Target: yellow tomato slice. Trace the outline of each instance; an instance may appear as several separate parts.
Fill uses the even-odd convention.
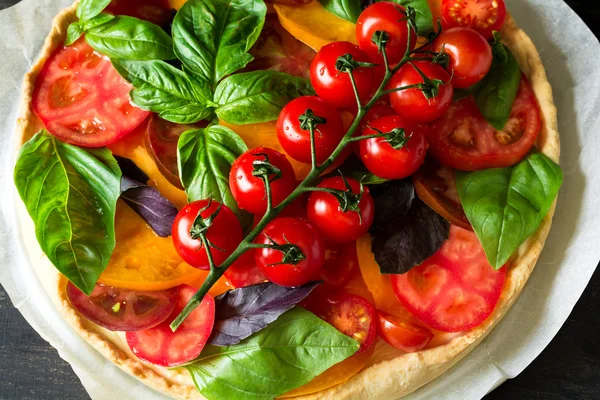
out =
[[[306,5],[298,6],[291,6],[280,4],[275,4],[274,6],[282,26],[296,38],[317,51],[326,44],[337,41],[347,41],[356,44],[355,24],[340,18],[329,12],[324,9],[320,2],[315,0]]]

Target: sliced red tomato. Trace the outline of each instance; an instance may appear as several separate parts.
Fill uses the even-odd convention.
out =
[[[412,323],[400,317],[378,310],[379,333],[386,342],[392,346],[406,352],[415,352],[424,348],[432,339],[434,335],[429,329]]]
[[[179,289],[179,297],[174,311],[166,321],[155,327],[147,330],[126,333],[127,343],[134,354],[139,358],[153,364],[166,367],[178,366],[197,358],[204,347],[211,333],[214,324],[215,312],[215,301],[210,295],[206,295],[200,304],[185,320],[174,333],[169,326],[172,321],[185,307],[196,291],[192,286],[182,285]]]
[[[179,177],[177,155],[177,147],[178,139],[184,131],[192,129],[197,129],[206,125],[206,121],[190,125],[176,124],[165,120],[161,118],[156,114],[152,114],[147,125],[145,139],[146,148],[155,161],[161,173],[170,183],[183,190]]]
[[[254,251],[251,250],[246,252],[227,269],[224,273],[226,279],[234,288],[238,288],[260,283],[268,280],[257,265],[254,259]]]
[[[506,15],[506,8],[504,0],[442,0],[441,4],[442,24],[443,28],[447,29],[455,27],[469,27],[476,30],[486,38],[490,40],[493,31],[499,31],[503,25]]]
[[[171,10],[170,4],[168,0],[113,0],[106,9],[107,12],[116,15],[126,15],[149,21],[160,26],[165,26],[170,23],[174,15]]]
[[[506,273],[506,266],[495,271],[487,260],[482,246],[474,233],[452,225],[449,238],[435,254],[404,275],[392,275],[391,280],[395,294],[403,305],[418,318],[430,327],[446,332],[457,332],[470,330],[483,322],[493,311],[500,297],[504,284]]]
[[[427,134],[427,138],[430,145],[429,152],[443,164],[459,170],[470,171],[491,168],[501,168],[513,165],[520,161],[529,151],[537,138],[541,125],[541,116],[539,107],[533,91],[527,78],[523,75],[517,96],[513,104],[510,117],[503,130],[498,131],[485,120],[472,97],[466,98],[452,104],[449,110],[439,119],[431,124]]]
[[[356,354],[366,351],[373,343],[376,336],[377,328],[376,321],[377,317],[375,307],[362,296],[343,292],[339,292],[325,298],[321,298],[321,301],[314,301],[308,306],[311,311],[324,320],[346,335],[351,337],[359,342],[361,346]]]
[[[92,147],[101,147],[112,143],[133,130],[150,114],[134,106],[130,101],[129,94],[132,86],[121,77],[112,66],[109,59],[95,52],[82,38],[70,46],[57,48],[46,62],[36,81],[32,102],[33,111],[41,120],[48,131],[62,140],[79,146]]]
[[[254,45],[250,50],[250,53],[255,59],[247,65],[244,71],[267,70],[271,70],[283,72],[308,79],[310,76],[310,66],[312,61],[316,54],[314,50],[291,35],[286,29],[282,27],[276,15],[267,15],[264,26],[258,39]],[[298,0],[288,0],[289,4],[284,2],[282,4],[300,5],[311,1]]]
[[[89,297],[69,282],[67,286],[67,295],[73,307],[87,319],[111,331],[138,331],[152,328],[164,321],[170,316],[175,307],[178,296],[178,288],[173,288],[160,291],[138,291],[111,287],[97,284]]]
[[[455,177],[455,170],[440,164],[433,158],[427,157],[425,162],[412,177],[416,193],[420,199],[424,201],[427,205],[451,223],[459,226],[464,229],[473,230],[465,214],[456,188]]]

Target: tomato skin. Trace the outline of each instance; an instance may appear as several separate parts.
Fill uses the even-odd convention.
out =
[[[498,302],[503,289],[506,275],[506,265],[498,270],[494,270],[487,260],[482,246],[474,233],[452,225],[450,231],[450,237],[435,254],[403,275],[392,275],[391,281],[394,292],[404,307],[428,326],[444,332],[458,332],[470,330],[481,324],[492,313]]]
[[[424,348],[432,339],[434,335],[431,331],[424,327],[412,323],[397,316],[378,310],[378,331],[380,335],[387,343],[396,348],[406,352],[415,352]]]
[[[253,214],[265,214],[267,207],[267,200],[265,187],[263,179],[253,175],[254,168],[253,161],[264,161],[268,160],[270,164],[278,168],[281,172],[281,177],[275,180],[270,182],[272,201],[274,207],[278,205],[290,195],[296,186],[296,179],[294,170],[291,164],[283,154],[269,148],[259,147],[247,151],[235,160],[230,171],[229,180],[230,187],[232,194],[240,209],[245,210]]]
[[[398,149],[394,149],[385,137],[370,138],[359,141],[359,149],[360,157],[367,169],[379,177],[386,179],[402,179],[411,175],[423,164],[428,146],[420,127],[400,116],[387,116],[374,121],[369,125],[370,127],[363,130],[363,136],[379,133],[375,129],[384,132],[389,132],[396,128],[404,128],[406,137],[410,136],[404,146]]]
[[[112,0],[106,9],[107,12],[116,15],[126,15],[146,20],[160,26],[167,26],[172,19],[171,7],[168,0]]]
[[[441,4],[442,26],[444,30],[456,27],[469,27],[476,30],[486,39],[491,39],[493,35],[493,31],[499,31],[503,25],[506,15],[506,8],[504,0],[442,0]]]
[[[307,306],[309,310],[333,326],[341,332],[358,341],[361,345],[359,349],[355,354],[359,354],[369,349],[374,342],[377,332],[377,314],[373,305],[363,297],[358,295],[344,292],[337,292],[324,298],[316,299]]]
[[[388,85],[388,89],[393,89],[405,86],[424,83],[423,79],[415,68],[419,68],[429,79],[437,79],[443,82],[439,87],[439,91],[435,97],[427,99],[421,90],[414,88],[395,92],[390,94],[390,100],[393,108],[398,114],[415,121],[420,122],[429,122],[437,119],[442,116],[451,105],[453,96],[453,87],[450,82],[451,78],[449,74],[438,64],[433,64],[427,61],[415,61],[414,65],[406,64],[392,77]]]
[[[310,68],[310,76],[311,82],[318,96],[336,108],[355,107],[357,106],[356,98],[349,74],[336,69],[336,63],[339,57],[349,53],[355,61],[364,62],[370,62],[369,57],[355,45],[349,42],[333,42],[321,48],[314,58]],[[360,99],[363,104],[367,100],[374,88],[374,77],[372,68],[360,67],[352,71]]]
[[[493,58],[491,47],[485,38],[475,30],[468,28],[459,27],[443,31],[433,44],[433,51],[439,52],[443,51],[449,55],[449,61],[448,70],[452,76],[452,84],[454,88],[467,88],[481,81],[489,71],[491,67]]]
[[[318,125],[315,134],[316,158],[318,163],[324,162],[333,152],[339,144],[345,133],[343,123],[339,112],[322,99],[315,96],[303,96],[293,100],[283,108],[278,118],[276,127],[278,139],[282,147],[289,156],[298,161],[305,163],[311,163],[311,153],[310,134],[308,130],[301,129],[298,118],[309,109],[313,111],[315,115],[327,119],[326,123]]]
[[[215,246],[211,251],[214,262],[218,266],[234,251],[242,240],[242,228],[234,213],[226,206],[216,201],[198,200],[187,205],[178,213],[174,221],[172,231],[173,244],[177,252],[182,259],[193,267],[207,271],[210,267],[206,251],[203,247],[200,239],[192,239],[190,230],[199,212],[210,204],[208,208],[200,213],[203,218],[207,218],[217,211],[220,205],[221,209],[206,233],[208,241]]]
[[[340,244],[328,242],[325,254],[325,259],[324,264],[320,272],[320,278],[325,282],[319,287],[325,287],[329,290],[333,290],[343,288],[358,271],[358,260],[355,242]]]
[[[271,239],[280,245],[288,242],[299,247],[305,258],[295,265],[291,264],[282,264],[283,252],[274,249],[262,248],[255,250],[255,262],[269,280],[279,285],[292,287],[302,285],[310,281],[321,268],[324,262],[325,244],[318,231],[305,220],[294,218],[285,217],[275,219],[267,225],[255,240],[256,244],[272,244]]]
[[[246,251],[223,273],[229,284],[235,288],[238,288],[260,283],[267,281],[267,279],[256,264],[253,251]]]
[[[463,99],[454,103],[443,117],[431,124],[427,132],[427,140],[430,145],[429,152],[442,164],[459,170],[470,171],[492,168],[504,168],[515,164],[525,157],[535,142],[541,127],[541,112],[534,93],[527,79],[523,75],[517,96],[513,104],[509,120],[502,131],[498,131],[485,120],[472,97]]]
[[[365,9],[360,15],[357,21],[356,28],[356,35],[359,46],[364,52],[368,54],[372,61],[378,63],[383,63],[383,56],[379,53],[379,49],[372,41],[373,34],[377,31],[383,31],[387,32],[389,36],[389,40],[386,46],[386,52],[389,63],[394,64],[398,63],[405,55],[407,48],[409,27],[406,19],[406,12],[405,8],[393,2],[384,1],[373,4]],[[413,30],[410,44],[410,48],[413,49],[418,35]]]
[[[341,208],[339,202],[332,194],[324,192],[316,191],[312,192],[309,198],[307,209],[307,215],[310,222],[326,239],[334,242],[341,243],[354,242],[368,231],[373,221],[375,211],[374,206],[374,202],[367,187],[363,185],[363,193],[358,205],[360,212],[352,211],[343,212]],[[343,190],[347,190],[345,183],[341,177],[331,177],[324,180],[316,187]],[[360,183],[352,178],[345,178],[355,195],[360,193]]]

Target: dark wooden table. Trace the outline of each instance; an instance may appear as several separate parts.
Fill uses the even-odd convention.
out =
[[[600,268],[598,268],[591,282],[562,329],[540,356],[518,377],[505,383],[488,396],[489,400],[520,399],[583,399],[596,400],[600,398]],[[13,306],[4,290],[0,288],[0,400],[70,400],[89,399],[79,380],[68,364],[59,357],[58,353],[33,330]],[[565,0],[586,22],[600,37],[600,0]],[[0,0],[0,10],[13,4],[19,0]]]

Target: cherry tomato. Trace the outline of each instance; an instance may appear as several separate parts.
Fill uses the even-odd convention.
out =
[[[285,156],[277,151],[269,148],[259,147],[247,151],[235,160],[230,171],[229,180],[230,188],[233,196],[237,203],[239,208],[254,214],[265,214],[267,207],[267,199],[265,186],[262,178],[253,175],[255,168],[254,163],[267,162],[280,170],[280,176],[275,179],[276,174],[269,174],[272,202],[275,207],[288,197],[296,187],[296,181],[294,169]]]
[[[419,198],[424,201],[427,205],[452,224],[459,226],[464,229],[472,230],[470,223],[466,217],[456,188],[455,177],[455,170],[451,168],[443,166],[431,157],[427,157],[425,162],[417,172],[412,176],[415,190]]]
[[[69,47],[58,47],[45,63],[36,81],[32,101],[32,109],[42,122],[48,131],[63,141],[79,146],[92,147],[101,147],[112,143],[136,128],[150,113],[131,105],[129,94],[133,87],[120,76],[112,66],[109,59],[97,53],[81,38]]]
[[[364,10],[360,15],[357,21],[356,28],[356,36],[360,49],[367,53],[373,62],[383,64],[383,57],[379,52],[378,46],[372,42],[373,34],[377,31],[385,31],[389,37],[386,47],[386,54],[390,64],[397,64],[404,56],[407,49],[409,29],[406,17],[406,12],[405,8],[393,2],[382,1],[371,5]],[[410,49],[413,49],[416,43],[417,35],[413,29],[410,44]]]
[[[349,73],[337,70],[338,58],[342,56],[351,55],[353,59],[358,62],[370,62],[369,57],[355,45],[349,42],[341,42],[334,42],[322,47],[314,58],[310,68],[310,74],[311,82],[318,96],[330,104],[337,108],[353,107],[357,106],[356,98]],[[372,68],[364,67],[360,67],[352,71],[352,73],[361,102],[362,104],[366,101],[374,89],[374,77]]]
[[[329,289],[333,288],[338,289],[344,287],[358,270],[358,261],[356,247],[354,242],[339,244],[328,242],[325,254],[324,264],[320,272],[320,279],[324,281],[324,284],[319,286]]]
[[[191,230],[199,214],[204,218],[208,218],[219,210],[206,233],[207,239],[213,246],[210,250],[214,261],[217,266],[221,264],[237,247],[242,240],[242,228],[234,213],[226,206],[216,201],[206,200],[199,200],[186,205],[177,215],[174,221],[172,231],[173,244],[180,257],[187,263],[193,267],[204,270],[210,269],[209,263],[206,251],[203,247],[201,240],[192,238]]]
[[[183,190],[179,176],[177,154],[177,146],[178,140],[182,133],[187,130],[200,128],[207,125],[203,122],[189,125],[177,124],[167,121],[161,118],[156,114],[152,114],[146,128],[145,144],[148,151],[156,163],[160,172],[170,183]]]
[[[506,8],[504,0],[442,0],[441,4],[442,20],[442,25],[444,29],[456,27],[468,27],[474,29],[487,39],[491,39],[493,31],[499,31],[503,25],[506,15]]]
[[[126,15],[149,21],[160,26],[166,26],[171,22],[173,15],[171,11],[171,7],[168,0],[112,0],[106,9],[107,12],[116,15]]]
[[[436,52],[444,52],[448,54],[449,58],[448,70],[452,75],[452,84],[454,88],[467,88],[481,81],[489,71],[491,67],[493,58],[491,47],[485,38],[475,30],[468,28],[452,28],[441,33],[435,41],[432,48]]]
[[[456,169],[468,171],[492,168],[501,168],[513,165],[520,161],[529,151],[537,138],[541,125],[541,115],[538,103],[527,79],[523,75],[517,96],[513,104],[510,117],[504,128],[499,132],[485,120],[472,97],[466,98],[452,104],[448,112],[428,129],[427,140],[430,145],[429,151],[441,163]]]
[[[359,153],[364,165],[374,174],[385,179],[402,179],[411,175],[423,164],[427,149],[427,143],[420,127],[400,116],[387,116],[371,122],[363,131],[364,136],[376,134],[380,132],[386,133],[391,132],[395,129],[404,129],[404,134],[391,135],[366,139],[359,141]]]
[[[397,115],[393,108],[386,104],[380,102],[373,105],[366,114],[361,122],[361,126],[364,130],[367,124],[368,125],[374,121],[386,116]]]
[[[235,288],[239,288],[267,281],[267,279],[256,264],[253,251],[245,251],[224,273],[225,277],[230,284]]]
[[[178,296],[178,288],[173,288],[160,291],[139,291],[116,288],[99,284],[96,285],[91,295],[87,296],[70,282],[67,285],[67,296],[73,307],[87,319],[111,331],[137,331],[151,328],[166,320],[171,314],[175,307]]]
[[[430,122],[442,116],[450,106],[453,98],[453,87],[450,81],[451,77],[440,65],[425,61],[417,61],[410,64],[405,64],[391,79],[388,85],[388,89],[393,89],[405,86],[424,83],[424,79],[419,73],[417,68],[421,70],[428,79],[433,80],[439,80],[442,82],[439,87],[434,97],[427,98],[421,89],[415,88],[398,91],[390,94],[390,99],[392,106],[397,113],[405,117],[418,122]]]
[[[308,309],[346,335],[358,341],[361,345],[359,349],[355,354],[359,354],[367,350],[373,343],[376,337],[377,329],[376,316],[376,311],[373,305],[363,297],[358,295],[344,292],[339,292],[309,303]]]
[[[379,334],[389,344],[394,347],[406,352],[415,352],[424,348],[432,339],[434,335],[429,329],[417,325],[397,316],[378,310]]]
[[[354,179],[346,178],[347,183],[351,189],[349,203],[355,202],[354,209],[343,210],[338,199],[333,194],[321,191],[313,191],[309,198],[307,209],[307,215],[310,222],[328,240],[340,243],[353,242],[367,232],[374,220],[374,203],[367,187],[363,186],[363,192],[360,196],[360,183]],[[349,191],[342,177],[333,177],[324,179],[317,188],[340,190],[345,192]]]
[[[283,286],[299,286],[308,282],[321,268],[324,262],[325,244],[318,231],[307,222],[301,219],[285,217],[275,219],[269,223],[254,241],[258,244],[272,245],[274,241],[277,245],[295,244],[300,250],[304,258],[295,265],[291,263],[282,263],[284,254],[281,250],[265,248],[255,250],[255,260],[259,268],[270,281]]]
[[[403,305],[418,318],[432,328],[447,332],[467,331],[481,324],[492,312],[496,306],[503,288],[506,274],[506,266],[495,271],[487,260],[482,246],[474,233],[452,225],[449,238],[435,254],[405,274],[401,275],[392,275],[391,281],[395,294]]]
[[[174,311],[168,319],[156,327],[141,331],[126,333],[127,344],[135,355],[139,358],[153,364],[166,367],[171,367],[184,364],[198,357],[211,334],[215,317],[215,303],[213,297],[206,295],[198,306],[185,320],[174,333],[169,326],[172,321],[185,307],[197,290],[187,285],[181,285],[179,289],[179,296]]]
[[[303,96],[292,101],[283,108],[278,118],[276,127],[278,139],[282,147],[289,156],[298,161],[311,164],[311,147],[309,130],[301,129],[299,117],[308,110],[312,110],[315,115],[326,119],[325,123],[316,125],[315,137],[316,159],[319,164],[326,160],[334,151],[345,134],[343,123],[339,112],[323,100],[315,96]]]
[[[308,194],[305,193],[301,195],[283,209],[278,215],[278,217],[292,217],[297,218],[306,219],[306,205],[308,198]],[[253,222],[255,227],[259,223],[262,218],[264,214],[254,214]]]

